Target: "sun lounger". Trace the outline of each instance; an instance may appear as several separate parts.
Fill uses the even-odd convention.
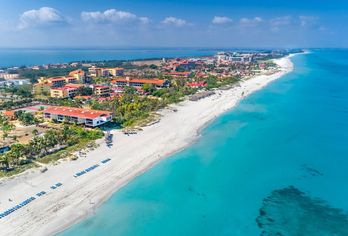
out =
[[[112,159],[108,158],[106,159],[101,161],[101,163],[105,164],[106,163]]]

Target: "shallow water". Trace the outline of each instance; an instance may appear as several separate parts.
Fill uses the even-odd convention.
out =
[[[285,188],[291,185],[303,192],[310,198],[320,198],[331,207],[340,209],[344,212],[348,212],[348,76],[348,50],[320,50],[307,54],[298,55],[293,58],[295,65],[294,71],[244,100],[234,109],[220,117],[204,130],[202,136],[198,142],[185,150],[165,160],[133,181],[115,194],[92,216],[62,233],[61,236],[84,235],[242,235],[260,235],[261,231],[258,227],[256,220],[264,199],[275,190]],[[323,231],[315,235],[324,235]]]

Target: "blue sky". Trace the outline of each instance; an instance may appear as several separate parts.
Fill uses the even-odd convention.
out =
[[[342,0],[281,0],[199,0],[106,0],[0,0],[0,47],[170,47],[320,47],[348,47],[348,0]]]

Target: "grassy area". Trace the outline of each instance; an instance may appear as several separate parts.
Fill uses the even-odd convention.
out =
[[[39,167],[39,166],[34,163],[30,163],[28,164],[22,165],[15,168],[14,170],[6,172],[2,171],[0,171],[0,179],[5,177],[9,177],[20,174],[20,173],[24,173],[23,172],[32,168]]]
[[[136,120],[130,127],[134,126],[138,126],[141,127],[146,126],[159,120],[160,119],[160,115],[157,113],[151,113],[149,114],[145,117],[142,119]]]
[[[71,157],[74,152],[81,150],[85,148],[89,145],[93,145],[96,143],[93,141],[81,141],[81,142],[72,146],[68,147],[67,147],[56,152],[45,156],[37,160],[39,162],[43,164],[47,164],[50,163],[63,159]]]

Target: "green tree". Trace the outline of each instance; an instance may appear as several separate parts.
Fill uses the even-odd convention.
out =
[[[14,126],[10,123],[8,123],[10,122],[6,120],[4,121],[3,121],[1,125],[1,129],[3,133],[2,137],[4,141],[8,136],[8,135],[14,128]]]
[[[1,159],[0,159],[3,164],[5,165],[6,169],[10,169],[11,167],[12,162],[12,158],[9,152],[4,153],[1,157]]]
[[[150,84],[144,84],[142,87],[142,90],[143,88],[144,92],[149,93],[153,93],[156,89],[154,85]]]
[[[37,120],[32,113],[23,111],[24,110],[19,110],[15,112],[15,118],[19,120],[23,125],[30,125],[34,124],[38,122]]]
[[[10,153],[15,165],[18,165],[19,161],[23,158],[27,151],[26,150],[26,146],[25,146],[21,144],[15,144],[11,145],[11,150],[8,152]]]
[[[79,94],[83,96],[89,96],[93,94],[93,89],[89,87],[80,87],[78,91]]]

